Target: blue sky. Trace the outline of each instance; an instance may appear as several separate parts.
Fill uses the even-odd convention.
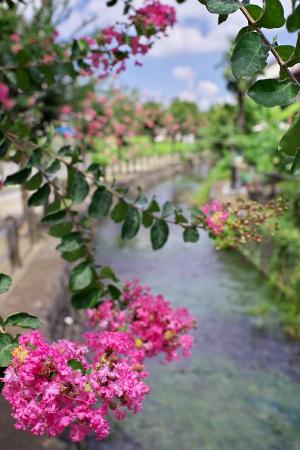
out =
[[[173,0],[163,0],[167,3],[177,7],[178,21],[174,28],[169,32],[169,36],[157,42],[150,54],[142,59],[143,67],[137,67],[130,63],[127,71],[119,77],[118,83],[133,88],[138,88],[144,98],[168,101],[176,97],[197,101],[201,109],[206,109],[212,104],[217,102],[230,101],[231,97],[226,88],[222,73],[222,67],[217,67],[221,62],[224,51],[228,48],[229,38],[236,35],[239,29],[246,24],[243,15],[238,12],[231,15],[227,21],[220,26],[217,25],[217,16],[207,12],[204,6],[196,0],[188,0],[180,6]],[[81,24],[83,19],[94,17],[93,27],[112,24],[121,17],[121,7],[107,8],[104,0],[70,0],[73,4],[73,12],[68,19],[60,28],[61,35],[66,37]],[[279,33],[280,43],[294,42],[296,36],[291,37],[286,33]],[[283,0],[287,10],[291,0]],[[276,29],[268,35],[272,37],[276,35]],[[258,0],[254,3],[261,4],[262,2]]]

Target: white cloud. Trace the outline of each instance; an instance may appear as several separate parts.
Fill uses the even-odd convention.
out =
[[[244,24],[243,17],[237,16],[233,14],[233,20],[219,26],[211,21],[215,21],[214,15],[208,24],[209,28],[207,32],[203,32],[200,23],[199,27],[177,24],[169,33],[168,37],[162,39],[155,44],[150,54],[154,57],[165,57],[177,55],[194,54],[198,53],[200,54],[224,51],[228,48],[229,39],[237,34],[239,30]]]
[[[182,100],[193,102],[198,102],[197,95],[196,96],[196,91],[191,89],[187,89],[179,93],[178,97]]]
[[[209,80],[202,80],[200,81],[199,82],[197,88],[200,95],[204,95],[207,96],[212,97],[216,96],[219,92],[219,89],[217,85],[211,81]]]
[[[195,79],[196,78],[196,74],[193,68],[189,66],[177,66],[173,68],[172,74],[177,80],[184,81],[191,81]]]

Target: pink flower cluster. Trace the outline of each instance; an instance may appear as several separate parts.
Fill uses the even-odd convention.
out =
[[[87,61],[91,65],[83,74],[89,75],[96,72],[100,79],[106,77],[112,70],[117,74],[126,69],[126,60],[132,55],[134,56],[147,54],[154,42],[153,38],[161,33],[165,32],[169,26],[173,26],[176,20],[176,13],[174,8],[170,6],[161,4],[159,1],[149,2],[145,7],[135,10],[134,14],[129,17],[128,23],[108,27],[102,30],[99,35],[94,38],[85,35],[82,39],[88,44],[90,51],[87,56]],[[139,61],[135,61],[136,65],[140,65]]]
[[[154,27],[160,31],[164,32],[168,26],[173,26],[176,21],[176,12],[174,8],[170,6],[163,4],[158,1],[154,1],[141,8],[136,11],[136,16],[133,18],[134,22],[140,23],[140,22],[144,23],[148,27]]]
[[[214,234],[218,236],[222,233],[227,222],[229,217],[229,213],[225,210],[224,206],[221,202],[217,200],[213,200],[212,202],[206,204],[202,207],[202,211],[205,216],[205,222],[207,226]]]
[[[0,103],[3,106],[4,110],[8,110],[13,106],[14,102],[14,101],[9,98],[9,92],[10,94],[9,87],[5,84],[0,82]]]
[[[104,439],[109,433],[109,426],[106,417],[111,410],[118,419],[124,419],[128,410],[135,412],[141,411],[144,398],[149,392],[149,388],[143,381],[147,374],[134,356],[136,352],[133,339],[125,338],[123,333],[113,332],[105,332],[97,335],[97,338],[87,335],[87,342],[97,351],[91,363],[88,359],[88,346],[64,340],[53,343],[48,343],[38,330],[19,337],[19,346],[14,350],[12,364],[5,370],[3,395],[12,407],[12,415],[17,420],[16,429],[29,430],[34,434],[56,436],[69,426],[71,439],[75,442],[83,440],[88,433],[95,431],[97,440]]]
[[[193,343],[193,338],[189,333],[195,326],[195,320],[186,308],[182,308],[174,309],[169,302],[165,300],[163,296],[159,295],[153,295],[149,287],[142,286],[136,281],[126,283],[123,292],[123,306],[121,309],[118,304],[112,300],[107,300],[96,309],[88,311],[88,316],[89,324],[94,327],[98,327],[100,332],[104,330],[113,331],[121,331],[134,337],[135,343],[140,352],[140,361],[147,357],[152,357],[161,353],[165,353],[165,360],[170,361],[181,358],[179,356],[190,356]]]

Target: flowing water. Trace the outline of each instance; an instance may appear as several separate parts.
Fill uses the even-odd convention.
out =
[[[88,443],[88,450],[300,450],[300,344],[287,341],[281,333],[276,314],[267,320],[249,315],[248,310],[267,300],[271,300],[272,293],[269,289],[265,280],[239,254],[232,252],[222,253],[215,251],[213,244],[203,232],[198,244],[184,244],[179,230],[173,228],[167,245],[160,252],[154,252],[150,249],[148,230],[142,231],[136,239],[125,243],[119,239],[118,225],[100,227],[97,233],[98,260],[102,264],[111,263],[123,279],[140,278],[142,282],[151,285],[154,292],[161,293],[176,305],[188,307],[198,320],[198,327],[194,334],[195,344],[193,355],[190,359],[167,365],[158,360],[151,360],[148,365],[150,372],[149,382],[152,392],[146,400],[142,414],[132,415],[122,422],[113,423],[111,437],[99,443],[91,439]],[[155,191],[159,200],[173,199],[183,190],[195,188],[194,184],[179,178],[159,184]]]

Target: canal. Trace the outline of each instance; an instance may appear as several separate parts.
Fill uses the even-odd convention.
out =
[[[266,282],[244,258],[235,252],[217,252],[205,232],[197,244],[183,244],[180,230],[174,228],[166,246],[160,252],[152,252],[149,241],[148,230],[143,230],[134,241],[125,242],[120,239],[118,226],[110,223],[99,228],[96,237],[98,262],[102,264],[112,264],[124,280],[138,277],[142,282],[150,285],[155,293],[161,293],[176,306],[187,306],[198,319],[193,356],[189,359],[167,365],[158,360],[149,360],[151,395],[146,399],[143,413],[130,416],[122,422],[113,422],[111,437],[99,443],[90,438],[86,446],[91,450],[300,450],[300,345],[287,340],[281,332],[276,312],[265,319],[248,313],[263,302],[272,300],[272,293]],[[198,184],[180,177],[174,180],[161,183],[155,190],[160,202],[170,199],[176,200],[182,192],[195,189]]]

